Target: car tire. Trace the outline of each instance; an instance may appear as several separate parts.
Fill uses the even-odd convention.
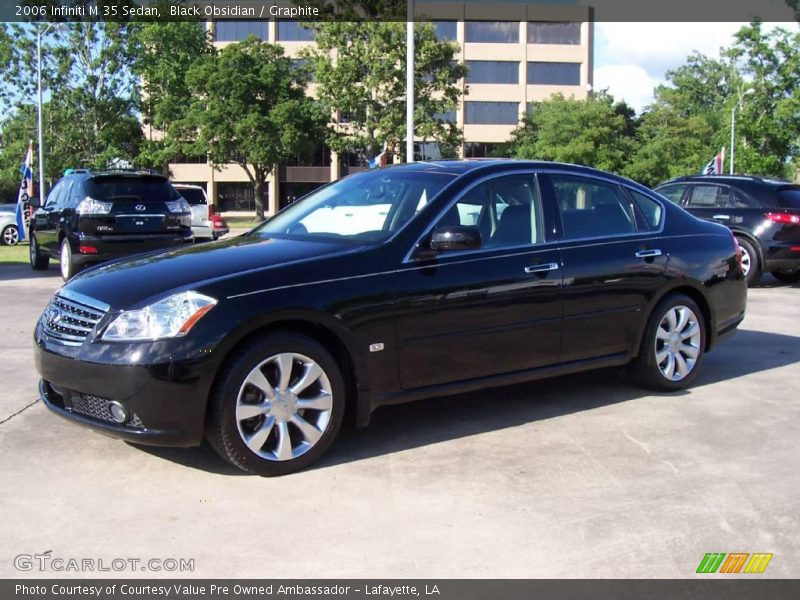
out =
[[[211,394],[205,436],[217,453],[231,464],[245,471],[264,476],[279,476],[305,468],[323,455],[334,441],[341,427],[346,403],[346,386],[339,366],[331,354],[319,343],[309,337],[287,332],[277,332],[255,340],[237,350],[220,373]]]
[[[66,237],[61,241],[59,256],[59,264],[62,278],[65,282],[70,280],[81,270],[75,265],[71,246],[68,239]]]
[[[13,246],[17,245],[19,241],[19,231],[16,225],[9,225],[4,228],[0,234],[0,242],[2,245]]]
[[[694,300],[682,294],[674,294],[664,299],[654,308],[646,327],[638,354],[629,366],[629,373],[638,384],[649,389],[661,391],[676,391],[690,386],[700,370],[706,345],[706,334],[704,314]]]
[[[771,274],[779,281],[783,283],[794,283],[800,281],[800,268],[796,269],[785,269],[772,271]]]
[[[758,253],[754,245],[748,239],[741,237],[736,237],[741,250],[742,258],[742,267],[747,283],[748,287],[756,286],[762,275],[762,268],[760,262]]]
[[[42,254],[39,249],[38,242],[34,233],[31,230],[29,237],[29,257],[32,270],[46,270],[49,266],[50,257],[46,254]]]

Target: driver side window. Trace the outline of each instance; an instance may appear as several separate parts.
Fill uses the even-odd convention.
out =
[[[542,239],[541,201],[533,176],[523,175],[510,175],[495,178],[482,182],[469,190],[453,205],[449,208],[436,224],[434,229],[452,226],[467,226],[477,228],[481,237],[481,248],[507,248],[535,244]]]

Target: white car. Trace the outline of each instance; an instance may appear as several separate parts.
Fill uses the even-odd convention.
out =
[[[229,231],[226,222],[218,215],[210,215],[208,202],[205,190],[201,186],[186,184],[173,184],[173,186],[178,192],[190,204],[192,215],[192,232],[196,240],[215,240]]]
[[[0,207],[0,243],[11,246],[16,245],[19,241],[19,232],[16,220],[16,204],[2,204]]]

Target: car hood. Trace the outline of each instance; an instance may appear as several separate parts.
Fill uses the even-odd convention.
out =
[[[197,288],[217,280],[274,269],[296,261],[318,257],[327,258],[356,251],[363,247],[329,242],[241,236],[229,240],[183,247],[178,249],[146,253],[100,265],[81,274],[66,284],[65,288],[108,304],[113,308],[132,308],[148,300],[164,295],[174,290]]]

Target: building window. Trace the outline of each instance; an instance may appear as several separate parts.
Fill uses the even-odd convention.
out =
[[[519,43],[519,36],[520,22],[495,21],[466,21],[465,41],[469,43]]]
[[[302,58],[292,58],[291,61],[293,67],[303,79],[309,82],[313,82],[315,79],[315,75],[312,62],[311,64],[308,59]]]
[[[519,84],[519,62],[511,61],[489,61],[471,60],[466,63],[469,69],[466,79],[467,83],[482,84]]]
[[[305,26],[302,22],[287,20],[279,20],[277,23],[277,41],[314,41],[316,36],[316,32],[314,28],[309,26]]]
[[[507,124],[516,125],[519,121],[519,102],[491,102],[467,101],[465,104],[465,124]]]
[[[443,112],[435,113],[432,117],[436,120],[445,123],[456,123],[457,119],[457,115],[455,110],[450,110]]]
[[[320,145],[312,154],[298,154],[287,160],[283,164],[288,167],[320,166],[327,167],[331,165],[331,149],[324,145]]]
[[[527,71],[527,81],[529,85],[580,85],[580,73],[581,63],[547,62],[528,62]]]
[[[481,142],[466,142],[464,145],[464,158],[488,158],[501,157],[502,144]]]
[[[171,162],[181,164],[207,164],[208,160],[206,154],[192,154],[178,153]]]
[[[457,41],[457,21],[433,21],[432,23],[435,29],[436,36],[439,40],[448,41]]]
[[[233,42],[245,40],[249,35],[254,35],[259,39],[264,41],[268,40],[268,21],[263,21],[247,20],[243,21],[229,20],[215,21],[215,40],[219,42]]]
[[[528,22],[528,44],[548,44],[579,45],[581,37],[581,24],[574,22]]]
[[[217,205],[221,212],[232,211],[246,211],[250,212],[255,211],[254,193],[252,184],[235,182],[222,182],[217,184]],[[264,184],[263,201],[266,208],[269,204],[269,193],[268,186]]]

